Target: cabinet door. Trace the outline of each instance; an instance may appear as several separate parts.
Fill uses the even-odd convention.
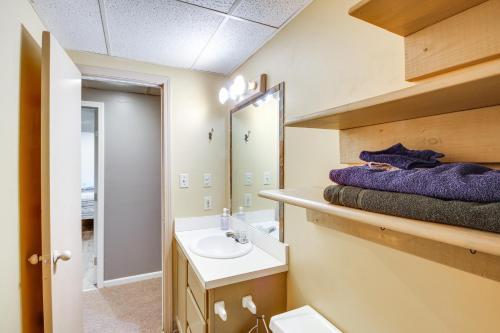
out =
[[[187,277],[187,260],[183,253],[181,249],[177,248],[177,319],[180,333],[183,333],[187,331],[186,325],[186,299]]]
[[[192,333],[206,333],[206,323],[203,316],[199,310],[195,300],[190,289],[188,288],[186,289],[187,301],[187,306],[186,304],[187,312],[187,321],[190,329]]]
[[[202,315],[205,319],[207,318],[206,303],[206,292],[202,284],[199,280],[190,264],[188,266],[188,285],[190,289]]]

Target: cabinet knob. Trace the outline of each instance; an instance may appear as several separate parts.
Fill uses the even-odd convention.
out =
[[[225,309],[225,305],[224,301],[219,301],[214,304],[214,310],[215,314],[219,316],[223,321],[226,321],[227,319],[227,313]]]

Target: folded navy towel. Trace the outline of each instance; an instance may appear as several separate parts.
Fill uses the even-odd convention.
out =
[[[442,164],[436,159],[444,157],[444,154],[430,150],[409,150],[400,143],[398,143],[386,149],[378,151],[362,151],[360,154],[360,159],[367,162],[385,163],[401,169],[426,168],[431,168]]]
[[[471,228],[491,232],[500,233],[500,203],[479,203],[449,200],[442,200],[419,195],[369,190],[356,187],[337,185],[331,185],[326,188],[324,192],[324,198],[329,202],[335,204],[364,210],[379,213],[432,222]]]
[[[443,165],[428,169],[420,169],[387,171],[378,169],[371,169],[367,166],[357,166],[331,170],[330,179],[337,184],[353,186],[369,189],[394,192],[422,195],[447,200],[455,200],[486,203],[500,202],[500,172],[477,164],[454,163]]]

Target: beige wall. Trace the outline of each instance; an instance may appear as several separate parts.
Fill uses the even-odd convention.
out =
[[[172,133],[173,207],[174,217],[181,217],[220,214],[226,205],[226,158],[225,154],[226,136],[225,132],[227,111],[217,100],[218,91],[225,81],[224,77],[212,74],[168,67],[95,54],[78,52],[68,52],[76,64],[108,68],[164,76],[170,78]],[[180,189],[178,185],[178,177],[179,173],[188,173],[190,177],[190,188]],[[212,195],[214,209],[208,211],[203,211],[203,199],[204,195]],[[203,173],[212,173],[213,181],[213,188],[203,188]],[[214,127],[214,133],[212,143],[208,139],[208,132]]]
[[[2,240],[0,244],[1,259],[0,264],[0,311],[1,315],[0,324],[0,332],[19,332],[20,328],[19,249],[19,183],[18,179],[19,137],[19,105],[21,29],[23,24],[36,41],[40,44],[43,26],[29,4],[27,0],[2,0],[0,7],[0,41],[1,45],[0,60],[2,67],[2,72],[0,76],[0,89],[1,93],[0,104],[1,115],[0,128],[0,151],[2,155],[0,166],[0,217],[2,233]]]
[[[496,332],[500,326],[500,283],[366,241],[334,230],[307,222],[304,209],[287,206],[285,213],[285,240],[290,246],[290,269],[288,277],[288,308],[294,308],[306,304],[312,305],[346,333],[477,332]],[[299,15],[262,49],[235,72],[251,78],[261,73],[269,74],[269,86],[285,81],[285,118],[306,114],[407,86],[404,80],[404,47],[402,38],[348,16],[347,11],[357,0],[316,0]],[[285,134],[285,187],[323,186],[329,183],[327,171],[339,165],[338,132],[331,130],[299,129],[287,128]]]
[[[171,95],[174,191],[174,215],[179,216],[203,215],[203,196],[209,194],[213,196],[214,210],[207,213],[219,213],[226,204],[226,180],[225,131],[226,111],[217,101],[217,94],[224,78],[216,75],[149,64],[102,56],[80,53],[70,53],[75,63],[167,76],[171,83]],[[0,280],[0,311],[2,315],[0,322],[0,332],[20,332],[19,249],[19,196],[18,175],[19,135],[19,79],[21,28],[23,24],[36,41],[41,45],[41,37],[44,27],[27,0],[3,0],[0,6],[0,39],[2,46],[0,61],[3,65],[0,80],[0,106],[2,121],[0,121],[0,150],[2,154],[2,163],[0,163],[0,218],[3,238],[0,244],[1,261]],[[190,173],[191,188],[184,190],[178,189],[177,176],[181,172]],[[210,189],[202,189],[202,176],[203,172],[212,172],[214,186]],[[215,131],[213,141],[208,143],[208,132],[213,127]]]

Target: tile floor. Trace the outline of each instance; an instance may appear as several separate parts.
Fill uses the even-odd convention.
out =
[[[161,278],[155,278],[153,279],[117,286],[87,291],[83,292],[83,307],[84,329],[85,333],[161,333]]]

